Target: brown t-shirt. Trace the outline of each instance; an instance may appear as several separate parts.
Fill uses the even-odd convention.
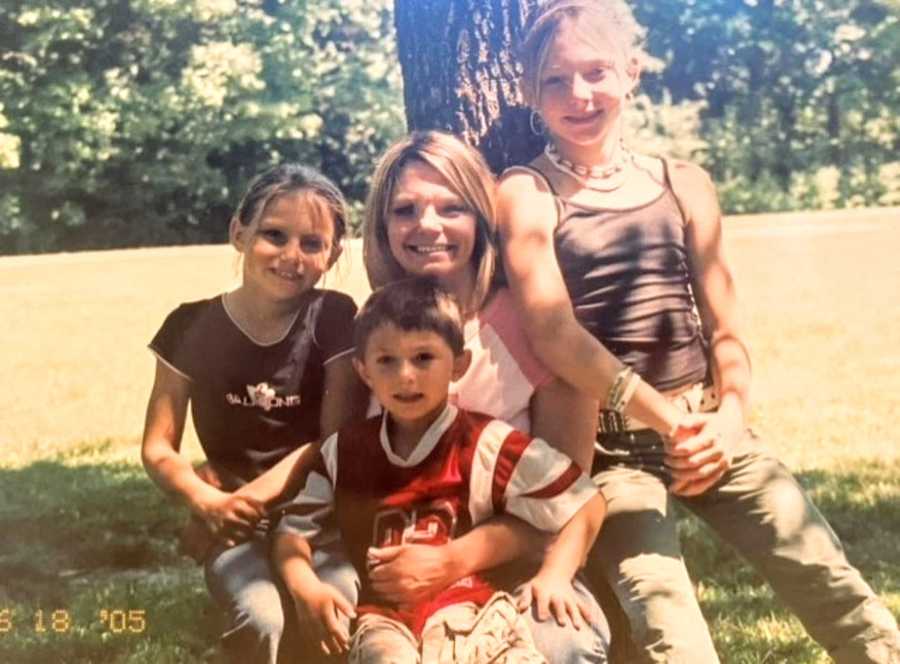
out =
[[[314,289],[308,292],[295,320],[283,339],[265,346],[253,340],[235,324],[224,306],[222,296],[181,305],[170,313],[150,344],[151,351],[172,369],[189,379],[192,418],[201,444],[211,465],[221,474],[233,477],[237,484],[252,480],[300,445],[318,439],[325,364],[352,350],[352,329],[356,306],[350,297],[334,291]]]

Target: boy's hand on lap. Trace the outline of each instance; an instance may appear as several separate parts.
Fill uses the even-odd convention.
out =
[[[300,633],[307,642],[317,643],[324,654],[333,655],[348,652],[350,644],[350,637],[347,625],[341,618],[345,617],[351,619],[355,617],[355,610],[336,587],[320,582],[314,585],[309,585],[299,594],[294,594],[294,600]]]
[[[367,551],[367,564],[369,579],[374,590],[384,599],[400,605],[412,605],[428,598],[445,589],[456,580],[452,563],[442,545],[406,544],[380,548],[372,547]]]
[[[516,590],[517,607],[521,613],[532,609],[532,604],[537,613],[537,619],[541,622],[553,617],[560,626],[572,625],[578,631],[590,622],[591,618],[588,608],[575,591],[570,578],[539,574]]]

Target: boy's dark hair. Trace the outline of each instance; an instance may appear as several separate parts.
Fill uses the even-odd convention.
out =
[[[369,339],[374,331],[381,326],[390,323],[404,331],[429,331],[437,333],[446,341],[456,357],[464,351],[463,323],[459,305],[455,298],[440,287],[432,278],[418,277],[393,282],[377,290],[370,296],[357,314],[354,325],[355,354],[358,359],[363,360]]]

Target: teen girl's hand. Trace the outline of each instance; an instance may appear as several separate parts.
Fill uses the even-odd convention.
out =
[[[416,544],[403,545],[369,549],[367,553],[367,563],[369,580],[375,592],[386,600],[401,605],[413,605],[446,588],[457,579],[456,567],[446,545],[439,546]]]
[[[210,488],[209,492],[197,505],[197,512],[212,534],[230,547],[249,538],[258,522],[265,514],[265,508],[263,503],[253,498],[236,493],[229,493],[216,489]]]
[[[537,611],[537,619],[542,622],[552,617],[556,620],[557,624],[564,627],[570,624],[577,630],[590,623],[590,612],[573,588],[571,579],[560,576],[544,575],[540,573],[519,588],[516,592],[517,609],[521,612],[531,610],[532,603]]]
[[[335,587],[323,582],[317,581],[308,585],[301,594],[294,594],[294,600],[300,633],[305,641],[318,644],[322,652],[329,656],[349,652],[350,636],[346,621],[355,617],[354,608]]]
[[[731,407],[723,403],[717,412],[706,414],[698,413],[686,415],[679,424],[672,437],[668,438],[666,444],[667,455],[666,464],[672,470],[673,480],[670,490],[674,494],[687,497],[701,495],[718,482],[731,467],[735,448],[743,436],[744,426],[742,413],[739,407]]]

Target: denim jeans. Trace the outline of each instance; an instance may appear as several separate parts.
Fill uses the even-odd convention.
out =
[[[205,577],[210,593],[226,614],[226,627],[222,636],[222,646],[229,661],[242,664],[272,664],[294,662],[307,662],[317,657],[316,644],[301,643],[297,633],[295,613],[292,600],[272,567],[269,556],[269,540],[263,533],[234,547],[214,550],[205,563]],[[313,554],[313,566],[320,579],[337,587],[351,603],[356,604],[358,593],[358,578],[339,544],[316,549]]]
[[[539,621],[534,608],[526,614],[537,649],[546,657],[548,664],[575,664],[592,663],[601,664],[606,662],[610,637],[606,619],[599,605],[581,577],[577,576],[573,581],[573,586],[577,594],[587,608],[591,618],[589,624],[576,631],[572,626],[560,626],[552,617],[544,621]]]
[[[847,559],[837,536],[789,471],[748,431],[735,455],[732,468],[708,492],[693,498],[678,498],[667,492],[665,473],[647,472],[647,445],[642,446],[640,466],[630,468],[626,457],[597,457],[594,478],[608,500],[608,515],[588,563],[591,573],[605,575],[629,619],[641,662],[707,664],[719,661],[683,561],[677,533],[674,506],[676,500],[706,522],[725,541],[729,543],[764,576],[782,602],[796,614],[812,638],[819,642],[838,664],[889,663],[900,661],[900,637],[895,619]]]
[[[269,542],[263,535],[231,548],[216,550],[207,560],[205,567],[207,585],[213,597],[226,614],[227,625],[222,637],[222,645],[229,661],[251,664],[272,664],[292,662],[308,662],[322,659],[313,644],[300,643],[293,621],[294,613],[292,601],[269,562]],[[571,627],[561,627],[553,620],[538,621],[533,611],[527,617],[536,645],[550,664],[605,663],[609,637],[608,628],[601,609],[580,578],[575,578],[574,588],[592,615],[591,625],[576,631]],[[352,604],[356,605],[359,587],[358,574],[343,552],[340,540],[327,547],[314,550],[313,560],[315,571],[321,580],[336,586]]]

